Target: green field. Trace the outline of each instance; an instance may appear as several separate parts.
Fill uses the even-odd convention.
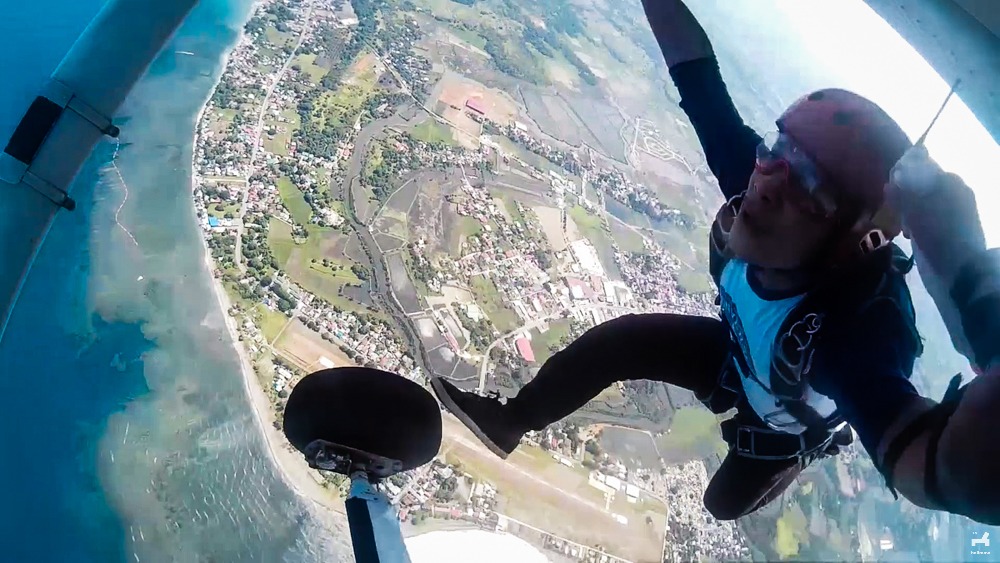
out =
[[[289,147],[293,134],[300,126],[300,117],[294,109],[284,109],[281,114],[285,121],[273,121],[269,120],[265,121],[265,132],[273,128],[275,132],[273,138],[268,138],[267,134],[263,136],[263,148],[270,153],[282,156],[288,156],[289,152]]]
[[[274,311],[260,304],[255,307],[257,323],[268,343],[271,343],[278,335],[288,321],[288,317],[278,311]]]
[[[337,238],[347,236],[334,229],[322,227],[312,224],[305,226],[309,235],[305,240],[297,242],[293,239],[290,227],[279,220],[271,219],[269,226],[268,243],[281,269],[285,271],[292,280],[311,293],[347,310],[359,312],[368,310],[339,294],[344,285],[360,285],[361,281],[350,269],[352,264],[345,260],[336,260],[324,255],[324,247],[329,247]],[[322,265],[325,257],[328,261],[328,266]]]
[[[683,267],[678,272],[678,283],[681,288],[691,293],[701,293],[714,291],[716,288],[711,278],[707,273],[699,272]]]
[[[305,200],[302,192],[286,177],[282,177],[277,180],[277,185],[282,202],[288,210],[292,217],[293,221],[297,224],[304,226],[308,225],[312,214],[312,210],[309,204]]]
[[[224,218],[227,213],[235,217],[239,210],[239,203],[229,203],[227,204],[214,204],[207,206],[206,210],[209,216],[220,219]],[[217,207],[217,205],[222,205],[222,210],[220,211]]]
[[[774,543],[774,549],[782,559],[790,559],[798,556],[801,548],[808,545],[809,535],[807,518],[797,503],[785,509],[782,516],[778,519]]]
[[[537,329],[532,332],[532,345],[537,363],[542,364],[550,358],[553,354],[549,347],[558,346],[559,342],[570,334],[571,320],[567,319],[559,319],[551,322],[549,326],[549,330],[544,333],[539,333]]]
[[[616,221],[612,221],[611,226],[612,234],[615,241],[624,252],[643,253],[645,249],[642,235]]]
[[[237,109],[224,109],[214,111],[209,117],[210,130],[217,134],[223,134],[228,130],[237,112]]]
[[[454,27],[449,30],[457,37],[469,44],[480,49],[485,49],[486,45],[486,40],[478,34],[472,31]]]
[[[268,41],[273,45],[279,48],[283,47],[294,41],[295,37],[294,34],[287,32],[280,32],[273,25],[269,25],[265,30],[265,35]]]
[[[281,269],[285,269],[292,252],[296,245],[293,239],[291,228],[289,225],[278,219],[273,218],[269,220],[268,240],[268,244]]]
[[[364,177],[369,177],[383,162],[383,147],[381,142],[374,142],[365,158],[364,167]]]
[[[365,102],[375,93],[377,86],[377,76],[372,68],[367,68],[349,77],[334,91],[324,91],[317,99],[310,116],[312,122],[326,128],[338,128],[353,127]]]
[[[417,140],[429,143],[441,143],[454,145],[455,141],[450,126],[439,123],[436,119],[430,118],[416,126],[411,131],[411,136]]]
[[[602,234],[606,234],[601,218],[588,212],[585,208],[579,205],[573,205],[569,210],[569,214],[579,228],[582,234],[589,239],[598,234],[598,230]]]
[[[314,84],[318,84],[323,77],[327,74],[328,69],[315,64],[317,58],[317,54],[298,54],[293,60],[293,66],[298,65],[301,71],[309,75],[310,81]]]
[[[457,216],[457,226],[448,230],[448,247],[451,255],[456,258],[461,256],[461,246],[462,242],[472,236],[477,235],[482,232],[482,227],[481,223],[472,217],[464,216]]]
[[[484,276],[478,275],[471,278],[470,283],[470,288],[477,302],[489,318],[501,333],[505,333],[515,329],[519,326],[519,319],[514,311],[507,308],[494,282]]]
[[[684,407],[675,412],[668,433],[662,434],[655,438],[660,452],[665,457],[677,462],[693,459],[703,459],[712,455],[725,455],[729,447],[721,438],[718,421],[715,415],[706,409],[699,407]]]

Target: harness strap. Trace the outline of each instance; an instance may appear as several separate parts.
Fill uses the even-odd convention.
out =
[[[808,429],[803,434],[791,434],[750,425],[742,425],[734,418],[723,422],[721,426],[723,439],[741,456],[760,460],[781,460],[806,457],[825,450],[831,445],[835,434],[824,428]]]

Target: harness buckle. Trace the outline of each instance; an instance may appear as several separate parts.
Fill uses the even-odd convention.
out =
[[[755,455],[754,442],[754,438],[755,432],[751,428],[744,426],[738,426],[735,444],[737,453],[751,456]],[[744,436],[748,436],[745,440]]]

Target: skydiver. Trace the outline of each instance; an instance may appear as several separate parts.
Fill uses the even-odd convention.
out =
[[[460,390],[440,377],[431,381],[438,398],[496,454],[506,458],[526,431],[538,430],[573,413],[615,381],[641,379],[662,381],[691,390],[714,413],[738,410],[721,428],[730,450],[705,491],[704,505],[717,519],[730,520],[751,513],[778,497],[807,465],[851,442],[851,426],[891,488],[919,505],[964,514],[985,522],[1000,523],[996,500],[983,502],[982,486],[996,489],[983,464],[968,467],[969,456],[985,447],[971,440],[971,413],[989,402],[998,407],[998,392],[965,393],[952,387],[941,404],[919,396],[909,378],[922,348],[904,275],[913,263],[891,241],[900,231],[883,205],[891,168],[913,145],[898,125],[877,104],[849,91],[830,89],[814,92],[793,103],[776,121],[776,130],[762,136],[743,123],[730,98],[707,35],[681,0],[642,0],[645,12],[711,169],[727,201],[712,225],[710,271],[719,290],[721,319],[670,314],[627,315],[595,327],[544,363],[536,377],[505,402]],[[983,359],[997,357],[1000,345],[981,344]],[[1000,316],[979,320],[992,330]]]

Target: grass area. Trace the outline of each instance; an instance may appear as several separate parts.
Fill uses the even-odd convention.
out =
[[[209,216],[221,219],[225,218],[225,214],[229,214],[233,217],[235,217],[239,210],[239,203],[229,203],[227,204],[217,204],[209,205],[206,209]],[[219,208],[221,206],[221,211]]]
[[[383,147],[381,142],[376,142],[372,144],[365,160],[364,169],[364,176],[366,177],[373,173],[382,163],[384,159],[383,156]]]
[[[295,245],[292,234],[291,227],[282,221],[273,218],[269,221],[268,244],[277,261],[281,269],[285,269]]]
[[[656,231],[655,238],[666,250],[687,264],[707,268],[708,262],[708,245],[710,230],[708,226],[699,226],[690,231],[674,227],[664,230]]]
[[[277,181],[277,185],[282,202],[289,211],[295,223],[304,226],[308,225],[312,214],[312,210],[309,204],[305,200],[302,192],[286,177],[282,177]]]
[[[457,37],[468,44],[478,48],[484,50],[486,46],[486,40],[481,36],[473,31],[456,28],[452,28],[450,31]]]
[[[210,129],[217,134],[222,134],[228,130],[237,112],[235,109],[224,109],[222,110],[217,110],[209,116]]]
[[[312,121],[326,128],[337,128],[353,127],[363,105],[370,96],[374,90],[374,85],[342,84],[336,91],[326,91],[316,100],[311,116]]]
[[[461,216],[459,223],[459,231],[462,236],[466,238],[479,235],[483,231],[482,223],[473,217],[465,216]]]
[[[479,13],[479,9],[461,4],[452,0],[419,0],[415,3],[419,6],[427,8],[436,18],[440,18],[446,21],[465,21],[471,24],[476,24],[480,18]]]
[[[632,505],[620,494],[612,504],[612,511],[624,515],[628,520],[628,526],[616,525],[604,509],[605,499],[602,493],[588,484],[588,472],[582,467],[565,467],[539,448],[521,446],[504,462],[484,449],[467,445],[473,438],[470,433],[460,429],[457,435],[448,431],[449,420],[444,420],[446,427],[442,449],[446,462],[460,464],[461,470],[494,485],[499,493],[496,509],[514,518],[572,540],[589,545],[600,544],[611,552],[636,560],[656,560],[662,547],[662,537],[664,508],[652,502]],[[655,509],[653,525],[645,524],[646,509]]]
[[[255,304],[251,301],[242,297],[236,282],[225,282],[224,280],[223,285],[228,297],[233,305],[238,305],[241,309],[246,310],[253,308]]]
[[[545,158],[526,149],[504,136],[490,135],[491,140],[498,143],[504,152],[527,163],[530,166],[544,173],[550,171],[554,171],[561,174],[565,172],[562,168],[554,164]]]
[[[274,311],[260,304],[255,307],[256,311],[258,324],[262,331],[268,343],[273,342],[288,321],[288,317],[278,311]]]
[[[456,223],[453,228],[449,228],[447,232],[449,254],[454,257],[460,257],[462,252],[462,243],[472,236],[479,235],[482,231],[482,227],[481,223],[472,217],[464,216],[459,216],[456,214],[454,219]]]
[[[505,193],[502,198],[505,207],[513,222],[517,223],[518,222],[526,225],[527,222],[523,214],[518,208],[518,204],[514,198],[508,194]]]
[[[642,236],[635,231],[616,222],[611,222],[612,235],[615,241],[624,252],[643,253],[645,249]]]
[[[605,389],[590,401],[594,402],[602,402],[612,406],[621,406],[625,405],[626,401],[625,397],[619,389],[617,385],[612,385]]]
[[[361,281],[350,268],[352,264],[347,260],[334,260],[324,255],[324,247],[328,247],[331,238],[346,236],[335,230],[311,224],[305,226],[309,236],[303,241],[296,243],[292,236],[291,229],[288,225],[278,219],[271,219],[269,226],[268,243],[282,270],[286,271],[289,277],[308,291],[343,309],[358,312],[368,311],[367,308],[339,294],[345,285],[361,285]],[[328,265],[322,264],[325,257],[328,261]]]
[[[553,354],[550,347],[558,346],[561,341],[569,335],[571,323],[570,319],[558,319],[550,323],[549,330],[544,333],[540,333],[536,330],[532,332],[532,346],[535,353],[536,360],[540,365],[549,359]]]
[[[471,289],[476,301],[501,333],[505,333],[515,329],[519,326],[518,318],[515,312],[506,306],[494,282],[489,278],[480,275],[472,278],[470,282]]]
[[[276,27],[269,25],[265,30],[265,37],[271,44],[279,48],[286,46],[291,41],[293,41],[295,36],[291,33],[287,32],[280,32]]]
[[[686,291],[693,293],[699,293],[710,292],[716,289],[711,277],[707,273],[699,272],[686,268],[681,268],[678,272],[678,284]]]
[[[442,143],[452,145],[456,144],[452,131],[450,126],[440,123],[435,119],[429,118],[412,129],[410,134],[414,139],[429,143]]]
[[[309,75],[310,81],[314,84],[318,84],[323,77],[327,74],[328,69],[315,64],[317,58],[317,54],[300,54],[295,57],[293,61],[293,66],[298,65],[301,71]]]
[[[801,548],[807,545],[809,537],[807,520],[799,505],[793,503],[791,507],[787,507],[780,518],[778,519],[774,543],[775,550],[782,559],[790,559],[798,556]]]
[[[721,437],[717,418],[712,412],[700,407],[685,407],[675,412],[668,432],[656,437],[656,441],[661,454],[680,461],[692,459],[702,459],[715,454],[724,455],[728,447]]]
[[[569,214],[579,228],[583,235],[590,239],[597,234],[596,231],[606,234],[601,218],[588,212],[586,209],[579,205],[573,205],[569,210]]]
[[[300,126],[300,118],[294,110],[290,109],[286,109],[280,113],[284,120],[278,121],[269,120],[264,123],[265,126],[264,131],[268,133],[273,130],[274,134],[269,139],[269,134],[263,135],[263,146],[265,150],[273,154],[284,156],[288,156],[290,144],[294,133]]]
[[[560,83],[570,87],[573,87],[581,82],[578,71],[565,57],[561,52],[555,51],[550,59],[539,53],[535,55],[536,60],[538,65],[545,69],[546,75],[551,82],[556,83]]]

